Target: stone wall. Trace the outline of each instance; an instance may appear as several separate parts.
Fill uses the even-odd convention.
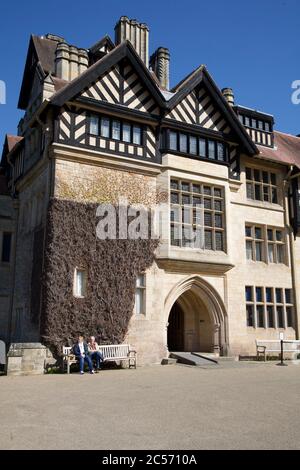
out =
[[[0,340],[8,342],[9,338],[11,302],[12,298],[13,277],[14,267],[14,249],[16,233],[16,222],[18,210],[17,205],[10,196],[0,195],[0,257],[2,254],[2,237],[4,232],[12,233],[10,260],[8,263],[0,261]]]
[[[25,180],[19,192],[19,210],[17,240],[16,251],[16,263],[15,267],[16,271],[15,280],[12,319],[12,335],[11,340],[14,342],[37,342],[40,340],[39,327],[39,321],[36,304],[32,309],[31,301],[38,296],[39,286],[42,278],[35,276],[37,282],[33,282],[32,278],[33,270],[33,261],[37,259],[41,260],[43,254],[34,253],[35,243],[36,233],[45,227],[45,218],[47,210],[49,185],[49,168],[45,167],[36,177],[37,178]],[[44,249],[40,245],[39,250]]]

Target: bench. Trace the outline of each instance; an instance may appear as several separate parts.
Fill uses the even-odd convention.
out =
[[[130,345],[126,344],[120,345],[105,345],[99,346],[99,352],[102,354],[104,362],[127,361],[129,368],[133,367],[136,369],[136,359],[137,352],[131,349]],[[68,346],[63,346],[63,372],[66,366],[68,375],[70,372],[70,366],[78,361],[72,351],[73,348]]]
[[[257,361],[258,359],[259,361],[260,355],[264,355],[264,361],[266,361],[266,357],[267,353],[281,353],[281,340],[256,340]],[[300,340],[283,340],[283,353],[291,353],[295,355],[300,354]]]
[[[73,347],[65,346],[63,346],[63,373],[66,365],[67,373],[70,374],[70,366],[73,364],[78,362],[75,355],[72,353]]]
[[[129,344],[124,344],[120,345],[99,345],[99,352],[103,355],[104,362],[115,361],[128,361],[129,368],[134,367],[136,370],[137,355],[136,351],[132,350]]]

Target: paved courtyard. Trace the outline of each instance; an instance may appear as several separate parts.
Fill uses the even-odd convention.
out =
[[[0,449],[208,449],[300,449],[300,366],[277,367],[273,364],[227,364],[205,369],[178,365],[145,367],[134,370],[108,370],[96,375],[51,375],[32,377],[0,377]]]

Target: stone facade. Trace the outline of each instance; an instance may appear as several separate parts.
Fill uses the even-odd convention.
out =
[[[0,326],[5,341],[24,344],[10,347],[9,370],[38,373],[47,357],[44,348],[36,345],[40,340],[41,291],[38,279],[45,275],[43,242],[47,233],[47,211],[50,198],[70,200],[80,203],[117,203],[120,198],[126,198],[129,204],[142,204],[149,207],[163,202],[161,238],[154,265],[145,273],[140,313],[136,303],[125,340],[137,350],[139,364],[158,363],[176,347],[186,351],[205,352],[219,355],[248,356],[256,353],[255,339],[278,339],[280,332],[287,339],[299,339],[300,285],[300,254],[299,235],[300,225],[298,169],[300,165],[300,138],[273,131],[274,117],[235,104],[232,89],[225,88],[223,96],[203,65],[169,91],[169,52],[164,47],[165,76],[154,77],[155,70],[149,71],[148,27],[122,16],[116,28],[116,45],[106,36],[89,49],[89,60],[85,50],[68,45],[63,38],[53,35],[31,39],[31,47],[40,55],[30,90],[22,87],[19,104],[26,113],[18,128],[23,141],[4,151],[3,164],[11,194],[0,196],[0,230],[14,231],[12,264],[8,267],[1,264],[0,303],[1,307]],[[173,243],[171,226],[184,222],[181,215],[170,223],[173,181],[180,188],[182,183],[201,188],[204,244],[195,249],[184,243]],[[142,31],[146,39],[140,44],[138,36],[130,43],[130,30]],[[70,53],[79,57],[75,75],[70,70]],[[179,214],[186,203],[178,204]],[[80,57],[84,59],[84,67],[80,69]],[[53,70],[45,70],[53,61]],[[52,56],[45,59],[41,51]],[[152,57],[159,57],[160,49]]]
[[[16,235],[16,223],[18,215],[18,205],[17,201],[13,201],[9,195],[0,195],[0,246],[2,252],[3,236],[5,232],[11,234],[11,252],[9,261],[0,261],[0,337],[3,341],[7,342],[9,338],[10,322],[10,314],[12,297],[11,296],[11,287],[13,283],[14,273],[15,254],[14,250]]]

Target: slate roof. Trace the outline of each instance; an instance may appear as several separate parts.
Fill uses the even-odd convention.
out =
[[[298,137],[288,134],[277,131],[274,131],[274,148],[265,147],[260,145],[256,145],[259,150],[259,157],[265,159],[284,164],[295,165],[300,169],[300,137]]]

